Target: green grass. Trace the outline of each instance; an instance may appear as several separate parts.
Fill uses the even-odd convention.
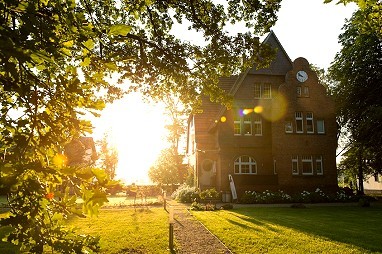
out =
[[[229,211],[201,212],[193,212],[194,216],[199,220],[229,248],[235,253],[360,253],[382,253],[382,205],[376,205],[368,208],[355,207],[312,207],[303,209],[259,207],[255,208],[240,208]]]
[[[119,209],[101,210],[98,217],[88,218],[72,218],[68,223],[69,226],[73,226],[77,228],[76,232],[80,234],[89,234],[93,236],[100,236],[100,241],[101,253],[159,253],[168,253],[168,215],[163,208],[130,208],[128,209]],[[0,253],[18,253],[16,248],[11,244],[0,241]],[[9,232],[9,228],[2,227],[0,230],[0,240]],[[0,214],[0,217],[4,217],[8,214]]]
[[[71,221],[69,225],[74,226],[78,228],[77,232],[82,233],[100,236],[101,253],[168,253],[168,215],[163,208],[136,208],[138,209],[110,210],[101,210],[99,216],[94,218],[76,218]]]

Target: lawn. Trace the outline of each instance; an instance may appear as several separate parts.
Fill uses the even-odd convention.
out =
[[[240,208],[228,211],[202,212],[193,212],[194,216],[200,221],[225,244],[234,253],[359,253],[382,253],[382,205],[375,205],[368,208],[364,208],[356,206],[348,207],[314,207],[294,209],[289,207],[279,208],[274,207]]]
[[[109,209],[101,210],[98,217],[88,218],[74,218],[70,220],[68,224],[77,228],[76,232],[83,234],[90,234],[94,236],[100,236],[101,253],[168,253],[168,215],[163,208],[148,207],[137,207],[139,208],[117,209]],[[16,248],[11,244],[0,242],[0,253],[18,253]],[[0,240],[10,230],[4,227],[0,229]],[[3,212],[0,217],[7,216]]]
[[[82,233],[90,234],[94,236],[99,235],[100,237],[101,253],[168,253],[168,215],[163,208],[138,208],[136,209],[130,208],[128,209],[123,209],[101,210],[98,217],[81,219],[77,218],[70,221],[70,225],[78,228],[77,232]]]

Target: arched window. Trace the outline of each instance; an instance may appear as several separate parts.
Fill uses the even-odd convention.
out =
[[[252,157],[248,156],[241,156],[237,158],[234,163],[234,173],[237,174],[257,174],[257,166],[256,162]]]

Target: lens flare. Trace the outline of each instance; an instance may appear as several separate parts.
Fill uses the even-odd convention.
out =
[[[243,109],[243,114],[246,115],[253,112],[253,109]]]
[[[262,113],[264,109],[263,108],[262,106],[257,106],[254,108],[254,112],[258,114]]]
[[[68,161],[67,157],[63,154],[56,154],[58,155],[54,156],[53,161],[54,165],[56,165],[56,166],[61,168],[62,167],[67,165],[67,161]]]
[[[285,116],[286,110],[288,105],[287,101],[283,95],[282,94],[278,94],[278,95],[274,97],[273,105],[271,110],[263,110],[262,113],[263,117],[269,121],[274,122],[278,121],[279,120]]]
[[[220,121],[223,123],[227,121],[225,120],[227,120],[225,116],[222,116],[220,119]]]

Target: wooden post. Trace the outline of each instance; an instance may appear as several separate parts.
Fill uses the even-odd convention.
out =
[[[167,211],[166,204],[166,193],[164,190],[163,197],[164,210]]]
[[[172,253],[174,251],[174,247],[173,232],[174,216],[174,209],[171,205],[169,211],[169,248]]]

